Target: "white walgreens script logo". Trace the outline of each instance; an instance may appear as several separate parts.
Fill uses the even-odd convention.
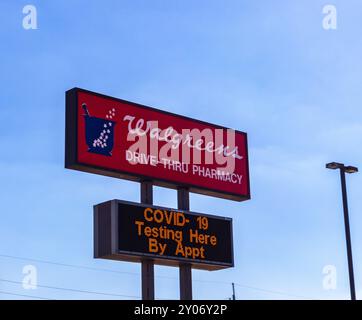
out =
[[[238,146],[235,145],[235,131],[231,129],[212,129],[208,128],[201,130],[196,128],[192,129],[182,129],[181,133],[176,130],[171,126],[164,129],[159,128],[157,120],[146,121],[142,118],[137,118],[127,114],[122,120],[128,123],[128,128],[127,141],[135,142],[126,150],[126,158],[129,163],[134,165],[141,164],[156,166],[161,165],[167,169],[187,173],[191,171],[194,175],[198,175],[240,184],[242,179],[242,175],[234,174],[235,162],[243,159],[243,156],[239,154]],[[218,165],[213,169],[201,166],[206,164],[213,165]],[[226,130],[226,144],[223,143]],[[163,145],[159,148],[160,141]]]

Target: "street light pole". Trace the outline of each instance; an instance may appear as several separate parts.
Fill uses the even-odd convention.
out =
[[[340,174],[342,194],[344,217],[345,232],[347,252],[348,264],[349,276],[350,290],[351,300],[356,300],[355,284],[354,279],[353,263],[352,252],[351,240],[349,220],[347,193],[346,184],[345,173],[354,173],[358,172],[358,168],[351,166],[346,166],[341,163],[332,162],[327,164],[326,168],[335,170],[336,169],[340,169]]]
[[[345,229],[346,241],[347,252],[348,264],[349,276],[350,288],[351,300],[356,300],[355,286],[354,277],[353,262],[352,253],[351,240],[350,231],[349,218],[348,207],[347,196],[346,185],[345,172],[344,168],[340,168],[340,173],[342,193],[343,204],[344,218]]]

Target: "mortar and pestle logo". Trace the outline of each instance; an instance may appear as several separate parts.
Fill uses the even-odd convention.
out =
[[[85,113],[83,114],[85,121],[85,131],[86,143],[88,147],[88,152],[108,156],[112,156],[112,152],[114,145],[114,129],[116,122],[111,120],[115,114],[115,110],[109,112],[111,115],[107,115],[107,119],[104,119],[91,116],[85,103],[83,103],[82,107]]]

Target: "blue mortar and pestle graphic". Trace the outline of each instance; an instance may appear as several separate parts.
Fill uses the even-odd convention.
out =
[[[85,103],[83,103],[82,107],[85,113],[84,115],[85,123],[85,131],[86,143],[88,147],[88,152],[108,156],[112,156],[112,152],[114,145],[114,129],[116,122],[109,119],[105,119],[93,117],[90,114]]]

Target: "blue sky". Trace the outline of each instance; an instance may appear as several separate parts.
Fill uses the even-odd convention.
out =
[[[0,235],[0,299],[28,299],[1,292],[55,299],[80,299],[140,297],[140,264],[93,259],[92,205],[112,198],[139,201],[139,184],[64,169],[64,92],[75,86],[141,103],[248,132],[252,199],[241,203],[197,195],[191,195],[191,210],[232,217],[234,225],[235,268],[215,272],[193,271],[194,299],[228,299],[231,295],[231,282],[235,282],[237,299],[293,299],[297,297],[316,299],[347,299],[349,293],[339,175],[324,168],[326,162],[337,161],[362,167],[362,96],[361,83],[362,65],[361,20],[362,4],[359,0],[341,1],[316,0],[230,1],[109,1],[11,1],[0,2],[0,71],[0,112],[1,212]],[[362,191],[360,174],[347,176],[357,296],[362,299]],[[178,299],[178,268],[156,267],[156,298]],[[36,6],[38,13],[38,30],[24,30],[22,8],[30,3]],[[23,267],[29,264],[37,267],[39,288],[30,290],[22,289]],[[333,3],[337,9],[337,30],[322,29],[322,7]],[[176,207],[176,192],[156,187],[154,204]],[[335,265],[337,272],[337,286],[335,290],[322,289],[324,265]],[[111,296],[41,287],[45,286],[115,294]]]

